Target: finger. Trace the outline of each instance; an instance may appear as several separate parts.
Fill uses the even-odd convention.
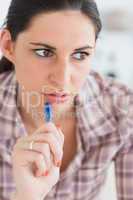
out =
[[[44,159],[46,163],[47,168],[49,169],[51,168],[51,164],[52,160],[51,157],[50,148],[48,144],[46,143],[36,143],[34,140],[32,145],[32,149],[33,150],[29,149],[29,143],[30,145],[29,139],[26,135],[25,137],[20,138],[17,142],[14,147],[15,151],[20,150],[20,149],[23,150],[36,151],[34,152],[42,153],[44,155]]]
[[[50,148],[50,152],[52,153],[54,159],[53,159],[56,166],[60,166],[60,163],[62,159],[63,153],[63,149],[62,147],[57,140],[54,134],[52,133],[40,133],[32,135],[29,137],[20,138],[15,146],[15,148],[26,150],[29,149],[30,143],[32,141],[37,142],[46,143],[48,144]]]
[[[34,142],[33,144],[32,151],[35,151],[43,154],[44,156],[44,157],[46,164],[48,170],[50,170],[52,163],[50,149],[49,145],[46,143],[38,142]]]
[[[59,124],[55,125],[54,123],[49,122],[48,124],[47,122],[47,127],[50,128],[48,129],[52,131],[50,132],[55,132],[57,136],[57,137],[61,143],[64,143],[64,135],[62,131],[61,130],[61,126]]]
[[[37,176],[41,176],[43,174],[48,170],[46,164],[44,157],[44,155],[38,152],[26,150],[19,149],[15,149],[12,154],[12,159],[14,163],[14,166],[21,167],[25,167],[29,166],[29,167],[34,165],[36,169],[35,171],[39,171],[38,172]],[[34,175],[36,175],[35,173]]]
[[[60,143],[64,143],[64,135],[61,130],[59,132],[59,127],[56,127],[54,123],[50,122],[46,123],[43,125],[32,134],[35,134],[43,132],[44,133],[45,132],[46,133],[50,132],[54,132],[60,142]]]
[[[52,126],[54,127],[52,127],[54,132],[57,133],[54,135],[56,135],[58,140],[59,140],[61,144],[64,144],[64,135],[61,129],[61,126],[59,124],[55,126],[52,122]]]
[[[27,142],[29,143],[31,141],[40,142],[49,144],[50,150],[53,155],[55,163],[55,164],[62,160],[63,153],[63,149],[61,145],[59,143],[57,139],[54,135],[53,133],[38,133],[40,134],[33,135],[30,137],[30,141]]]
[[[61,136],[61,141],[64,145],[64,135],[62,131],[60,126],[59,125],[57,126],[58,132],[60,135],[59,139]]]
[[[56,136],[57,133],[57,138],[58,138],[61,145],[64,144],[64,135],[59,125],[57,125],[57,127],[53,124],[55,123],[48,122],[50,123],[47,123],[42,126],[33,133],[32,135],[36,135],[36,134],[44,132],[42,133],[46,132],[44,133],[53,132],[55,131],[56,134],[53,134]],[[17,141],[21,140],[25,141],[30,137],[28,136],[24,136],[19,138],[18,139]]]

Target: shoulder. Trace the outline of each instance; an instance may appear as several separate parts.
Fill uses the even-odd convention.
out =
[[[105,78],[101,75],[95,71],[91,71],[87,78],[86,85],[86,94],[91,97],[90,101],[89,101],[87,109],[88,109],[88,116],[86,113],[87,122],[89,122],[89,126],[93,127],[92,131],[92,135],[94,135],[94,131],[95,132],[97,136],[103,137],[108,135],[109,136],[110,135],[109,139],[113,138],[114,139],[115,138],[117,143],[120,139],[120,145],[122,140],[123,144],[127,141],[129,137],[133,135],[133,121],[132,123],[133,115],[133,91],[129,87],[122,83],[116,80],[109,78]],[[89,132],[90,134],[90,129]]]
[[[4,86],[4,88],[9,86],[10,84],[10,82],[13,76],[14,72],[15,71],[7,71],[0,74],[0,88],[1,90]]]
[[[11,72],[5,72],[1,74],[0,75],[0,140],[10,139],[12,137],[14,126],[16,122],[16,108],[17,110],[16,103],[16,76],[14,71],[9,71]]]
[[[89,89],[93,90],[93,93],[95,93],[95,96],[101,95],[103,96],[107,96],[111,98],[115,98],[131,96],[132,98],[133,94],[133,90],[126,85],[115,79],[110,78],[102,76],[102,75],[97,72],[92,70],[88,76],[87,79],[87,84]]]
[[[6,95],[9,91],[10,93],[12,92],[15,85],[15,81],[14,80],[16,79],[15,72],[13,71],[9,71],[5,72],[1,74],[0,75],[0,102],[2,101],[5,96],[6,98]]]
[[[96,86],[100,93],[101,92],[109,92],[107,93],[112,94],[114,93],[120,95],[126,95],[128,93],[132,93],[133,91],[133,90],[128,87],[128,86],[117,80],[112,78],[106,77],[105,77],[99,73],[95,71],[92,70],[88,76],[87,81],[93,83],[91,84]]]
[[[106,78],[104,77],[100,74],[94,71],[92,71],[88,74],[83,90],[84,90],[85,98],[85,104],[87,105],[89,105],[89,107],[93,107],[98,113],[98,110],[103,113],[107,112],[107,113],[117,119],[119,118],[123,115],[133,115],[133,90],[124,84],[116,80],[110,78]]]

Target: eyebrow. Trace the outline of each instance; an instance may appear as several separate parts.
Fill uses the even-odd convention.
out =
[[[56,49],[56,48],[48,44],[42,43],[40,43],[36,42],[38,43],[34,42],[30,42],[30,44],[38,46],[42,46],[46,48],[51,49],[55,51]],[[80,48],[75,49],[74,51],[79,51],[87,49],[93,49],[94,47],[89,45],[85,45],[87,46],[84,46]]]

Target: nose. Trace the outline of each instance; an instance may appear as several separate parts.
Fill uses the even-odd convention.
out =
[[[52,85],[53,85],[60,88],[61,86],[61,88],[65,88],[66,86],[70,84],[71,76],[72,72],[71,67],[69,63],[65,62],[66,63],[59,64],[54,66],[54,72],[53,70],[49,76],[49,79]]]

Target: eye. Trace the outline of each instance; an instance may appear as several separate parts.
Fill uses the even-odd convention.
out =
[[[43,57],[49,57],[53,56],[53,52],[51,50],[47,49],[34,49],[35,52],[38,56]]]
[[[73,53],[72,56],[73,58],[79,60],[83,60],[87,58],[85,57],[87,57],[91,54],[87,52],[75,52],[77,53]]]

